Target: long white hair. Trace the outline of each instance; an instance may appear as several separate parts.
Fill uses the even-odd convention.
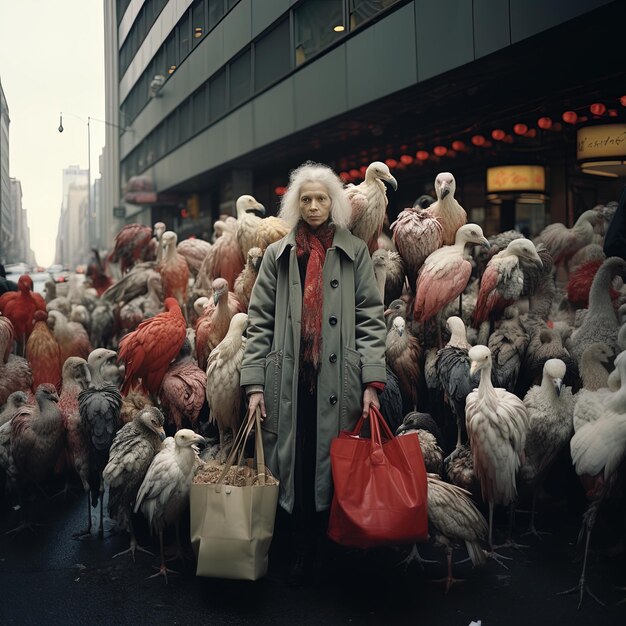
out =
[[[351,207],[343,189],[343,185],[341,181],[331,168],[323,164],[308,161],[291,171],[289,185],[282,199],[279,215],[290,227],[294,227],[301,218],[300,203],[300,190],[305,183],[322,183],[326,188],[331,202],[330,219],[336,226],[347,228],[351,219]]]

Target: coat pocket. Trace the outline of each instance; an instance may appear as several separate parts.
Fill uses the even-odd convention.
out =
[[[263,429],[274,434],[278,433],[278,416],[280,404],[280,396],[282,369],[283,350],[274,350],[267,354],[265,361],[265,376],[264,397],[266,406],[267,416],[262,424]]]
[[[362,392],[361,357],[359,353],[354,349],[345,346],[344,355],[342,389],[342,405],[340,429],[343,430],[352,428],[361,411]]]

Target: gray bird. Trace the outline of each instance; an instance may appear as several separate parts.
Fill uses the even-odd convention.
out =
[[[157,407],[147,407],[136,414],[132,421],[126,424],[117,432],[110,449],[108,462],[103,472],[104,483],[109,487],[108,509],[110,517],[116,520],[121,527],[130,533],[130,548],[115,555],[115,557],[130,553],[134,562],[136,550],[149,552],[137,544],[132,523],[132,510],[141,484],[152,461],[161,448],[162,442],[165,438],[164,426],[164,416]]]
[[[424,413],[413,411],[405,416],[403,422],[396,430],[395,435],[402,436],[414,433],[418,435],[420,447],[424,461],[425,466],[427,473],[442,475],[443,469],[443,451],[440,446],[439,442],[442,436],[439,428],[436,423],[428,413]]]
[[[518,375],[526,350],[529,340],[528,335],[519,321],[519,309],[515,306],[509,306],[504,311],[503,318],[498,327],[490,336],[487,344],[492,353],[493,360],[492,381],[494,386],[506,389],[510,392],[514,391]]]
[[[10,420],[18,409],[27,402],[27,395],[25,391],[18,390],[10,394],[5,405],[0,413],[0,426],[4,424]]]
[[[151,577],[163,575],[167,584],[167,574],[174,572],[166,567],[163,549],[163,531],[168,525],[175,524],[178,548],[180,551],[179,524],[181,515],[188,503],[190,486],[199,459],[197,445],[206,443],[202,436],[189,429],[181,429],[173,437],[168,437],[150,465],[138,492],[134,509],[135,513],[141,510],[148,522],[152,532],[159,535],[161,562],[158,572]]]

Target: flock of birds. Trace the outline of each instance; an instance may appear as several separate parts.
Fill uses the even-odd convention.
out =
[[[418,432],[428,475],[429,538],[447,551],[446,591],[453,584],[452,549],[464,544],[475,567],[490,557],[504,565],[494,542],[494,508],[511,507],[506,545],[515,547],[513,514],[519,494],[533,496],[529,530],[536,536],[535,501],[554,467],[564,456],[587,498],[585,558],[576,592],[590,592],[585,575],[589,542],[600,505],[606,498],[619,496],[626,453],[626,317],[625,260],[602,253],[603,235],[616,207],[614,202],[584,212],[572,228],[552,223],[532,241],[513,230],[486,238],[455,198],[456,184],[452,173],[439,173],[434,184],[436,199],[427,207],[406,208],[390,226],[387,221],[387,184],[398,187],[386,164],[374,162],[367,169],[364,182],[344,189],[353,207],[352,232],[367,243],[385,310],[388,384],[380,395],[382,414],[399,435]],[[161,560],[157,575],[168,575],[163,554],[163,530],[178,525],[188,502],[189,486],[200,462],[224,457],[246,411],[238,376],[246,343],[247,308],[265,248],[289,232],[278,217],[264,217],[264,207],[248,194],[236,201],[236,215],[215,223],[213,242],[192,238],[180,242],[164,224],[126,226],[117,234],[112,251],[104,263],[96,253],[85,280],[76,275],[65,285],[48,282],[44,298],[33,293],[29,275],[20,276],[17,291],[0,296],[0,464],[6,501],[19,497],[26,527],[33,523],[32,502],[41,497],[39,488],[56,475],[77,476],[87,496],[87,533],[92,533],[92,507],[99,506],[99,535],[103,534],[103,500],[108,488],[108,515],[129,533],[132,559],[139,547],[133,525],[140,513],[160,540]],[[408,558],[420,558],[416,547]]]

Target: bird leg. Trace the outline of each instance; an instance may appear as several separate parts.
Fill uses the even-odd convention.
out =
[[[87,536],[91,534],[92,527],[91,508],[91,500],[89,491],[87,491],[87,518],[88,522],[87,528],[79,531],[73,534],[73,538],[79,539],[83,537]]]
[[[463,320],[463,316],[462,299],[462,291],[459,295],[459,310],[458,315],[461,320]]]
[[[447,593],[452,585],[456,583],[464,582],[464,579],[455,579],[452,575],[452,548],[448,545],[446,549],[447,557],[447,576],[441,579],[437,579],[430,582],[439,583],[445,583],[445,593]]]
[[[168,568],[165,563],[163,545],[163,532],[161,529],[159,532],[159,541],[160,547],[161,563],[159,568],[155,568],[160,570],[156,573],[147,578],[153,578],[159,576],[164,576],[166,584],[168,584],[168,573],[172,574],[176,574],[180,573]]]
[[[175,523],[175,531],[176,537],[174,549],[170,553],[170,558],[166,559],[169,561],[175,560],[177,559],[184,563],[187,558],[182,548],[180,537],[180,525],[177,520]]]
[[[24,499],[21,493],[20,498],[25,503],[20,507],[23,511],[24,517],[21,523],[16,527],[6,532],[5,535],[16,535],[25,530],[29,530],[34,534],[36,534],[35,529],[37,527],[42,527],[44,524],[35,523],[33,520],[33,498]]]
[[[513,533],[515,514],[515,500],[510,504],[509,517],[509,526],[507,538],[504,544],[499,545],[492,548],[494,550],[501,547],[511,548],[518,549],[525,549],[529,547],[529,546],[522,544],[518,544],[513,538]]]
[[[148,550],[139,545],[137,541],[135,536],[130,513],[127,517],[128,521],[130,537],[130,546],[129,548],[114,555],[112,558],[116,558],[123,555],[130,553],[134,563],[135,561],[135,552],[138,551],[145,553],[151,556],[154,556],[154,554]]]
[[[522,536],[533,535],[539,539],[541,539],[542,534],[548,535],[552,534],[544,531],[538,531],[535,526],[534,521],[536,509],[537,490],[536,487],[533,491],[533,495],[531,508],[530,515],[530,519],[528,531],[522,534]]]
[[[419,564],[422,570],[424,569],[424,564],[430,563],[435,564],[440,562],[436,560],[430,560],[422,558],[420,554],[418,549],[417,544],[413,544],[412,548],[407,557],[400,561],[398,565],[404,565],[405,572],[407,570],[411,563],[416,562]]]
[[[599,502],[593,502],[585,514],[586,538],[582,570],[580,579],[577,585],[574,587],[558,593],[558,595],[566,595],[572,593],[579,592],[579,602],[577,608],[580,609],[583,603],[584,595],[586,591],[599,605],[604,606],[606,605],[591,591],[586,582],[586,570],[590,539],[595,521],[595,515]]]
[[[100,481],[100,510],[99,519],[100,523],[98,532],[98,536],[100,539],[104,539],[104,516],[103,511],[104,495],[104,491],[105,491],[103,478],[101,476]]]

